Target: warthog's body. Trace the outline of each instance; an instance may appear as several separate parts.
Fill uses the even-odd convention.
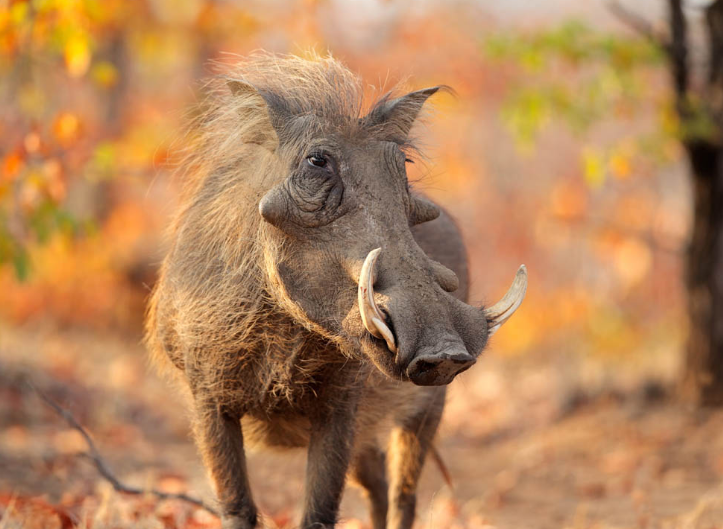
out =
[[[446,383],[473,363],[499,319],[465,304],[468,284],[465,251],[458,231],[448,216],[429,203],[415,198],[407,189],[402,148],[408,148],[407,134],[425,99],[437,89],[417,92],[396,100],[385,99],[360,120],[358,80],[332,59],[310,61],[261,56],[238,68],[228,89],[218,92],[200,122],[201,140],[188,164],[198,176],[192,181],[174,225],[171,245],[149,308],[148,342],[157,362],[169,359],[183,373],[193,395],[196,437],[219,496],[225,528],[251,528],[258,522],[245,468],[244,445],[256,443],[272,447],[309,447],[304,527],[332,527],[335,521],[346,474],[368,491],[375,529],[410,527],[414,518],[416,482],[443,410]],[[385,474],[384,433],[391,432],[386,465],[390,475],[389,495]]]

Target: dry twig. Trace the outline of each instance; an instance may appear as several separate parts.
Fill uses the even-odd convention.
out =
[[[68,423],[71,427],[79,432],[84,439],[88,447],[88,452],[82,454],[92,461],[100,475],[112,485],[115,491],[126,494],[137,495],[152,495],[160,499],[176,499],[199,507],[218,517],[217,512],[201,500],[182,493],[171,493],[153,489],[143,489],[126,485],[117,478],[100,453],[88,432],[69,411],[63,408],[47,395],[29,382],[28,383],[31,389],[36,392],[43,401]]]
[[[616,0],[608,2],[608,7],[611,13],[622,22],[636,32],[667,51],[670,45],[666,37],[656,30],[652,23],[637,13],[628,9]]]

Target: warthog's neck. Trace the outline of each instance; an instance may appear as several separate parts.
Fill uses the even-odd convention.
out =
[[[270,414],[291,410],[301,411],[313,401],[323,388],[338,381],[340,370],[353,371],[363,378],[370,368],[367,363],[349,358],[335,343],[304,328],[297,323],[276,318],[271,322],[259,321],[247,343],[253,343],[253,347],[239,352],[237,365],[234,370],[232,389],[228,396],[235,406],[242,405],[245,412]]]

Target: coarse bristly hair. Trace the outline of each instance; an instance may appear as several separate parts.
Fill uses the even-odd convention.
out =
[[[263,398],[259,395],[290,399],[302,381],[321,368],[357,354],[343,349],[341,341],[306,319],[274,279],[275,265],[288,259],[290,250],[270,234],[268,225],[260,220],[257,207],[261,197],[287,175],[281,159],[299,152],[310,135],[326,126],[341,134],[374,134],[374,129],[363,122],[362,81],[332,57],[315,56],[304,58],[258,53],[225,69],[224,74],[209,82],[208,95],[190,129],[188,153],[181,167],[187,184],[170,231],[171,245],[150,300],[146,328],[146,340],[154,363],[159,366],[170,365],[168,359],[186,375],[193,392],[206,391],[225,396],[226,402]],[[258,96],[232,94],[226,84],[228,79],[242,80],[255,88],[268,106],[268,112],[260,112]],[[237,376],[242,368],[253,372],[257,381],[240,387]],[[281,154],[275,154],[262,146],[277,135]],[[324,357],[323,351],[334,351],[338,358]],[[269,116],[276,131],[268,131]]]

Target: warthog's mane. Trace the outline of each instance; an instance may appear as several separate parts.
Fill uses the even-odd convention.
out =
[[[169,365],[168,359],[185,373],[194,391],[205,389],[216,394],[229,394],[228,402],[239,400],[239,387],[237,372],[251,367],[255,374],[254,393],[291,399],[296,381],[330,362],[320,354],[304,354],[311,348],[321,352],[337,340],[309,322],[294,304],[279,295],[278,285],[273,283],[272,263],[285,259],[290,251],[269,234],[270,227],[259,219],[258,200],[288,174],[288,167],[280,167],[280,158],[262,147],[268,136],[268,116],[259,110],[259,100],[251,95],[234,95],[225,84],[232,78],[252,85],[266,100],[283,149],[298,153],[319,124],[346,134],[374,134],[374,129],[362,123],[363,86],[359,78],[333,58],[314,56],[310,58],[257,54],[225,68],[207,87],[208,97],[200,104],[189,130],[185,157],[180,169],[186,187],[169,234],[170,248],[149,303],[146,338],[155,365]]]

